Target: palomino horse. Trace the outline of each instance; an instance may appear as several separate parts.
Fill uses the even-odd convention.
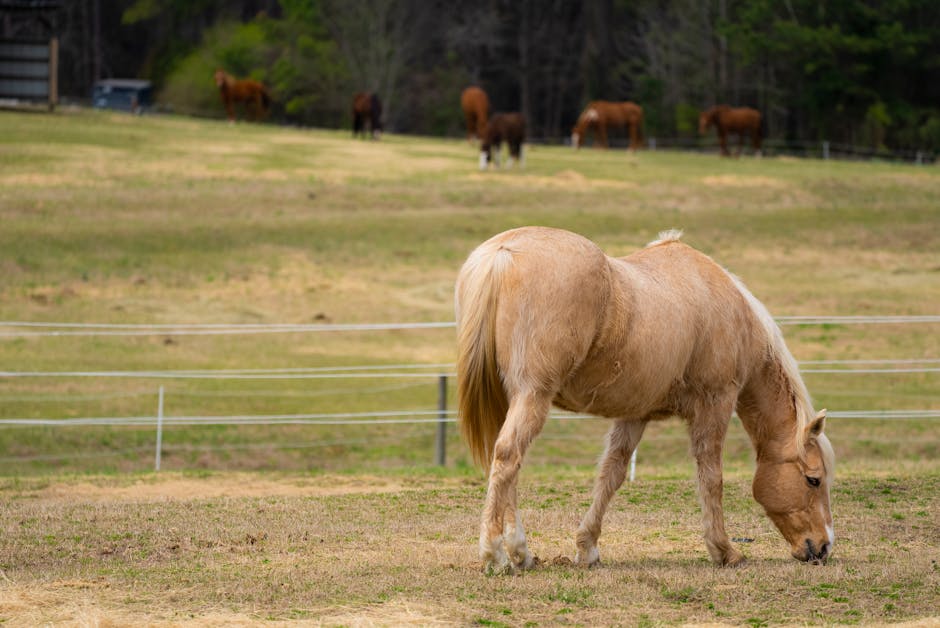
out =
[[[380,135],[383,129],[381,120],[382,112],[382,105],[377,94],[360,92],[354,95],[352,107],[353,125],[353,136],[355,137],[360,133],[366,138],[366,128],[367,124],[369,128],[369,135],[373,139],[377,139]]]
[[[271,101],[270,93],[262,83],[249,79],[237,80],[219,68],[214,75],[215,82],[220,91],[220,95],[230,122],[235,122],[234,103],[244,102],[247,110],[255,121],[267,114]]]
[[[834,542],[829,496],[834,467],[833,449],[823,432],[825,411],[815,414],[795,362],[770,314],[740,281],[703,254],[678,241],[680,232],[661,233],[660,239],[626,258],[609,258],[593,242],[567,231],[527,226],[498,234],[475,249],[462,267],[456,285],[458,344],[457,368],[460,427],[475,459],[490,470],[480,535],[480,553],[488,571],[509,572],[534,566],[517,507],[517,476],[527,448],[543,427],[551,406],[613,418],[594,489],[593,502],[577,530],[577,564],[599,564],[597,542],[607,504],[624,480],[626,465],[649,422],[677,415],[687,422],[696,463],[706,547],[717,565],[736,565],[745,559],[726,535],[722,507],[722,448],[730,417],[736,410],[757,454],[752,493],[790,545],[793,557],[819,565],[827,560]]]
[[[524,157],[522,153],[522,145],[525,140],[526,130],[525,118],[519,113],[498,113],[493,115],[487,124],[483,135],[479,160],[480,170],[485,170],[490,162],[494,161],[498,167],[502,142],[507,142],[510,156],[507,161],[507,167],[511,167],[514,159],[519,161],[520,165],[524,166]]]
[[[732,108],[727,105],[719,105],[702,112],[699,119],[699,134],[705,134],[711,126],[715,126],[718,136],[722,156],[730,156],[727,145],[727,134],[732,133],[737,133],[739,137],[738,156],[742,152],[745,136],[750,134],[755,155],[760,156],[761,152],[761,113],[755,109],[746,107]]]
[[[463,90],[461,94],[461,107],[464,114],[467,132],[467,136],[468,142],[472,142],[474,137],[483,140],[489,114],[489,101],[487,96],[483,89],[475,86],[470,86]]]
[[[579,148],[585,136],[587,130],[593,129],[595,134],[595,146],[605,148],[609,147],[607,135],[608,128],[627,128],[630,138],[630,149],[635,151],[640,145],[640,131],[643,119],[643,111],[641,106],[629,101],[619,102],[596,101],[589,103],[578,119],[572,130],[571,140],[574,147]]]

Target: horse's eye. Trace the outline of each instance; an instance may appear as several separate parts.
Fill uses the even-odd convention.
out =
[[[807,482],[810,486],[815,487],[819,487],[820,485],[820,479],[815,477],[807,476],[806,477]]]

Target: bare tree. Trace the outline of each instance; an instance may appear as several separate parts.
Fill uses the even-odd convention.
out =
[[[419,0],[358,0],[354,2],[343,0],[327,0],[323,6],[323,15],[333,38],[346,61],[347,66],[354,83],[352,91],[369,91],[380,95],[388,125],[394,129],[396,117],[397,92],[403,82],[403,75],[407,67],[415,61],[428,34],[423,25],[429,14]]]

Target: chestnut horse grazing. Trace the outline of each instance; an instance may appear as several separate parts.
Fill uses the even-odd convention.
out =
[[[383,129],[381,120],[382,112],[382,105],[377,94],[360,92],[354,95],[352,108],[353,122],[353,136],[355,137],[360,133],[366,138],[366,128],[367,124],[369,128],[369,135],[373,139],[377,139],[380,135]]]
[[[480,170],[485,170],[491,160],[498,166],[502,142],[508,143],[509,155],[506,166],[511,167],[514,159],[518,160],[521,166],[524,166],[524,157],[522,153],[522,145],[525,140],[526,130],[525,118],[519,113],[498,113],[493,115],[487,124],[483,135],[479,160]]]
[[[625,479],[625,467],[649,422],[677,415],[686,421],[695,458],[706,545],[714,563],[733,566],[745,560],[726,535],[722,506],[722,447],[731,414],[736,410],[757,454],[752,493],[790,545],[793,557],[816,564],[826,562],[834,543],[829,494],[834,468],[833,450],[824,432],[825,410],[816,415],[795,362],[770,314],[742,283],[707,256],[678,241],[680,232],[666,232],[645,248],[625,258],[609,258],[592,241],[563,230],[525,226],[499,234],[474,249],[460,271],[456,285],[458,349],[457,369],[460,427],[475,459],[490,470],[478,546],[487,571],[508,573],[534,566],[517,507],[517,478],[526,450],[545,424],[551,405],[612,419],[590,506],[576,534],[577,564],[599,564],[597,542],[607,504]]]
[[[235,114],[233,104],[239,102],[244,102],[247,110],[254,120],[258,120],[267,114],[271,101],[270,93],[262,83],[249,79],[238,80],[220,69],[214,73],[215,82],[220,91],[220,95],[230,122],[235,122]]]
[[[699,119],[699,134],[705,134],[711,126],[715,126],[719,141],[722,156],[730,156],[727,146],[727,134],[732,133],[737,133],[739,137],[739,143],[737,155],[741,153],[746,135],[750,135],[756,157],[761,155],[761,113],[755,109],[746,107],[732,108],[727,105],[719,105],[702,112]]]
[[[461,107],[464,114],[467,132],[467,136],[468,142],[472,142],[475,137],[481,140],[483,139],[489,115],[489,101],[487,95],[481,88],[475,86],[471,86],[464,89],[461,95]]]
[[[630,101],[619,102],[595,101],[590,103],[581,114],[572,130],[571,140],[574,147],[579,148],[587,131],[593,129],[595,136],[595,146],[599,148],[609,148],[607,133],[608,128],[626,128],[630,137],[629,148],[634,151],[640,146],[643,115],[642,107]]]

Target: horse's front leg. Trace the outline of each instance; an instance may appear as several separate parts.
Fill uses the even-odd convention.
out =
[[[723,493],[722,449],[734,402],[718,404],[705,412],[697,413],[690,423],[690,433],[694,455],[696,460],[699,495],[703,517],[705,543],[714,562],[722,566],[736,566],[745,560],[744,555],[732,545],[725,530],[722,501]]]
[[[531,566],[532,560],[525,545],[525,538],[517,516],[514,493],[519,470],[527,448],[531,442],[541,430],[547,417],[550,406],[551,396],[524,393],[516,395],[510,402],[506,419],[494,446],[486,499],[482,517],[480,536],[480,555],[487,573],[512,573],[519,566]],[[522,565],[517,565],[510,561],[510,556],[504,548],[504,533],[507,527],[511,528],[512,534],[507,544],[513,554],[522,556]]]
[[[617,421],[608,431],[605,450],[598,467],[598,474],[595,482],[593,502],[582,520],[576,535],[577,552],[574,563],[586,566],[598,565],[600,561],[597,543],[601,530],[603,518],[610,501],[625,479],[627,464],[641,438],[646,426],[646,421],[637,422]]]

